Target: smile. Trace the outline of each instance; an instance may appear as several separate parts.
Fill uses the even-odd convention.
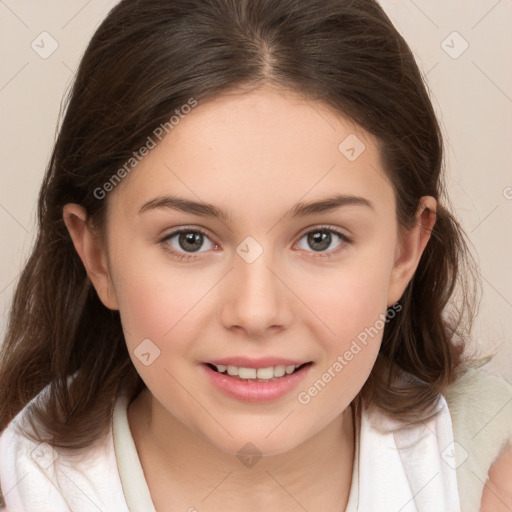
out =
[[[268,402],[285,396],[298,387],[305,378],[313,364],[311,361],[297,365],[284,365],[268,366],[256,368],[252,367],[204,363],[199,365],[206,374],[209,382],[215,390],[220,391],[222,395],[244,402]]]
[[[305,365],[311,363],[305,363],[298,365],[283,365],[271,366],[264,368],[260,368],[240,367],[232,365],[216,365],[209,363],[208,364],[211,368],[221,374],[228,375],[231,377],[243,380],[271,381],[293,373]]]

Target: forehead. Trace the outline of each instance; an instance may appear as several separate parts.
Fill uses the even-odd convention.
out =
[[[322,103],[309,101],[292,92],[265,86],[253,91],[226,93],[193,108],[188,114],[180,116],[179,121],[165,138],[143,158],[112,195],[113,203],[123,202],[126,209],[134,209],[159,195],[174,193],[220,205],[229,204],[229,210],[243,209],[261,212],[270,204],[293,204],[301,200],[312,200],[336,192],[368,197],[379,208],[394,208],[393,190],[382,168],[376,139],[353,122]]]

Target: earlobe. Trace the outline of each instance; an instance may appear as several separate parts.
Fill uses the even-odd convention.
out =
[[[430,238],[436,219],[436,210],[437,202],[432,196],[423,196],[420,200],[420,205],[417,211],[415,225],[409,231],[404,231],[397,245],[396,256],[390,279],[388,291],[388,300],[387,305],[390,306],[399,300],[403,294],[408,284],[413,277],[425,248]]]
[[[113,288],[106,255],[106,249],[100,238],[93,232],[88,222],[88,215],[85,208],[77,204],[70,203],[63,206],[63,219],[72,239],[75,248],[100,299],[105,306],[110,309],[115,310],[119,309],[117,299]]]

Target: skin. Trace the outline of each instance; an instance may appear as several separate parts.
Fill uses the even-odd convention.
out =
[[[120,312],[131,360],[148,387],[128,407],[129,422],[156,510],[247,511],[344,510],[348,499],[354,455],[354,425],[350,404],[367,379],[379,351],[382,330],[307,404],[300,404],[296,394],[309,388],[349,347],[360,332],[375,325],[388,306],[398,301],[415,271],[435,221],[436,200],[428,196],[421,198],[414,227],[399,237],[393,188],[384,173],[374,137],[323,104],[266,85],[250,92],[226,94],[195,107],[108,197],[108,220],[104,239],[90,230],[83,207],[70,203],[62,212],[76,248],[104,306]],[[198,366],[200,362],[236,355],[288,357],[314,363],[304,383],[288,395],[268,403],[242,402],[225,396],[211,385]],[[167,193],[212,203],[233,213],[229,221],[161,208],[138,213],[142,205]],[[297,202],[320,200],[336,192],[365,197],[375,209],[355,205],[294,219],[284,216]],[[208,233],[198,253],[179,245],[179,237],[162,242],[162,238],[181,227],[204,229]],[[350,244],[332,234],[331,243],[321,253],[330,255],[322,259],[304,236],[326,225],[350,238]],[[367,147],[357,159],[351,162],[337,148],[349,134],[355,134]],[[138,345],[148,337],[160,349],[160,356],[147,367],[133,354]],[[264,252],[250,264],[235,251],[247,236],[253,237]],[[264,455],[252,468],[242,464],[236,453],[249,441]],[[194,259],[180,260],[165,249],[165,245]]]
[[[485,485],[482,497],[480,512],[510,512],[512,509],[512,445],[510,441],[496,461],[491,467],[488,473],[488,479]]]

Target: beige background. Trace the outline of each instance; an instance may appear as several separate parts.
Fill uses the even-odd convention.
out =
[[[449,189],[456,212],[474,245],[481,267],[483,298],[474,331],[475,343],[484,350],[499,350],[492,366],[512,380],[512,279],[509,267],[512,260],[512,66],[512,1],[505,0],[382,0],[382,5],[410,45],[427,79],[446,138]],[[18,275],[35,237],[35,207],[38,190],[54,139],[61,100],[68,89],[82,53],[93,32],[116,0],[47,0],[43,2],[24,0],[0,0],[0,37],[1,59],[0,84],[1,147],[2,163],[0,178],[0,340],[5,330],[8,310]],[[52,45],[59,45],[50,56],[43,55],[53,49]]]

